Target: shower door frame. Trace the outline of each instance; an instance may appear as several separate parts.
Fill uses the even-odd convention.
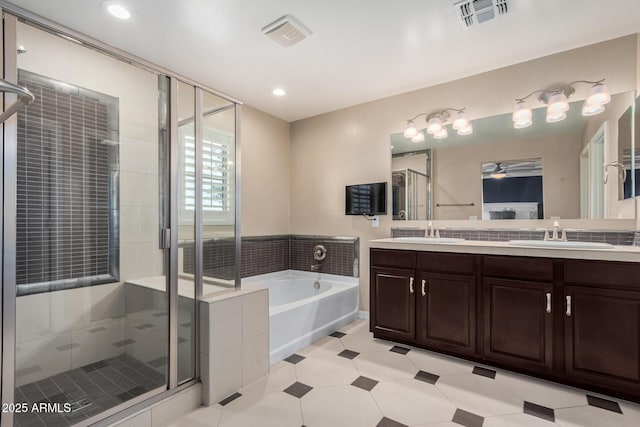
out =
[[[241,101],[164,68],[65,27],[10,3],[0,0],[0,12],[3,18],[0,34],[0,45],[4,49],[0,58],[0,70],[2,77],[17,84],[17,44],[16,35],[18,19],[23,20],[40,29],[63,37],[116,59],[169,79],[169,159],[165,159],[164,182],[169,178],[168,199],[170,213],[169,224],[169,241],[165,248],[165,266],[167,270],[169,321],[168,365],[167,388],[163,392],[149,391],[73,426],[107,426],[121,419],[125,418],[200,382],[199,301],[202,297],[202,233],[198,226],[202,224],[201,211],[196,215],[196,266],[200,274],[195,281],[195,325],[193,354],[195,365],[195,377],[179,384],[177,352],[178,340],[178,289],[178,233],[170,233],[171,229],[178,230],[177,205],[178,201],[176,180],[178,171],[177,106],[176,88],[178,81],[192,85],[196,91],[196,122],[201,127],[202,95],[205,91],[230,101],[235,107],[235,255],[235,290],[240,289],[241,221],[241,192],[240,117]],[[2,402],[13,403],[15,393],[16,305],[16,241],[17,149],[17,117],[14,113],[2,126],[0,138],[2,142],[2,188],[0,192],[3,202],[0,232],[2,251],[0,266],[2,285],[0,292],[0,341],[2,346],[0,356],[1,379],[0,394]],[[0,422],[0,427],[13,427],[13,413],[3,413]],[[15,102],[15,95],[4,94],[4,106]],[[201,194],[196,192],[196,206],[202,207]],[[196,167],[196,182],[201,182],[201,174]],[[203,136],[200,129],[196,135],[199,141]]]

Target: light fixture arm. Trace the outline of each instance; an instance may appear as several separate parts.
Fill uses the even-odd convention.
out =
[[[467,109],[464,107],[460,109],[452,108],[445,108],[439,111],[431,113],[420,113],[410,119],[406,119],[408,122],[413,121],[422,116],[426,116],[426,122],[433,117],[440,117],[444,123],[450,117],[449,113],[450,111],[457,112],[463,112]]]
[[[604,78],[597,81],[577,80],[573,81],[562,87],[556,88],[552,88],[542,89],[536,90],[530,93],[526,96],[521,98],[515,98],[516,102],[523,102],[535,94],[540,94],[539,99],[542,103],[547,103],[549,96],[555,94],[564,92],[568,99],[575,92],[574,85],[580,83],[596,85],[602,84],[605,80]]]

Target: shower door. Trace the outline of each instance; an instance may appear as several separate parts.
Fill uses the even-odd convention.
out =
[[[27,406],[44,404],[45,410],[3,412],[0,426],[89,425],[139,403],[145,405],[196,383],[199,377],[199,300],[205,295],[236,289],[240,284],[239,182],[237,137],[238,103],[145,63],[96,42],[83,42],[81,36],[50,22],[41,27],[31,15],[18,17],[5,12],[3,22],[3,78],[29,89],[37,98],[3,124],[2,179],[2,401]]]
[[[6,15],[4,20],[5,78],[29,89],[37,99],[7,120],[4,129],[5,198],[3,256],[6,265],[3,273],[4,305],[16,313],[2,316],[15,324],[4,324],[3,373],[13,366],[12,379],[3,378],[3,401],[26,405],[29,410],[2,414],[2,427],[13,425],[45,426],[85,425],[167,390],[170,373],[170,337],[170,316],[168,252],[159,232],[164,205],[170,199],[159,196],[165,185],[166,137],[167,77],[120,60]],[[33,403],[50,405],[42,411],[33,411]]]

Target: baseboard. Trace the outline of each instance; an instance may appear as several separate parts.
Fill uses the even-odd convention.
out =
[[[368,320],[370,319],[370,315],[369,311],[359,311],[359,313],[358,317],[361,319]]]

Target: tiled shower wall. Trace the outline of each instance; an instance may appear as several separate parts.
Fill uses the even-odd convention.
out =
[[[487,241],[530,240],[544,240],[544,231],[503,229],[450,229],[439,229],[440,237],[461,238],[468,240]],[[578,231],[567,231],[567,239],[570,241],[578,241],[607,243],[615,245],[640,245],[640,232],[628,231],[602,231],[580,230]],[[408,228],[391,228],[391,237],[424,237],[426,234],[426,229]]]
[[[35,101],[18,112],[18,150],[17,154],[18,182],[17,205],[16,283],[20,285],[100,276],[113,273],[110,235],[117,232],[110,220],[112,172],[118,166],[118,146],[104,143],[112,132],[117,132],[117,99],[67,84],[62,85],[51,79],[20,70],[18,83],[28,88],[35,96]]]
[[[322,244],[327,250],[327,257],[322,263],[320,272],[330,274],[358,277],[358,258],[359,238],[343,237],[286,235],[274,236],[254,236],[242,238],[242,255],[241,276],[245,277],[291,269],[306,271],[310,271],[313,263],[313,249],[315,245]],[[228,279],[233,279],[233,272],[234,248],[233,241],[228,238],[218,240],[209,240],[204,243],[203,258],[203,269],[206,276]],[[194,256],[193,247],[184,247],[183,252],[183,268],[186,273],[194,273]]]

